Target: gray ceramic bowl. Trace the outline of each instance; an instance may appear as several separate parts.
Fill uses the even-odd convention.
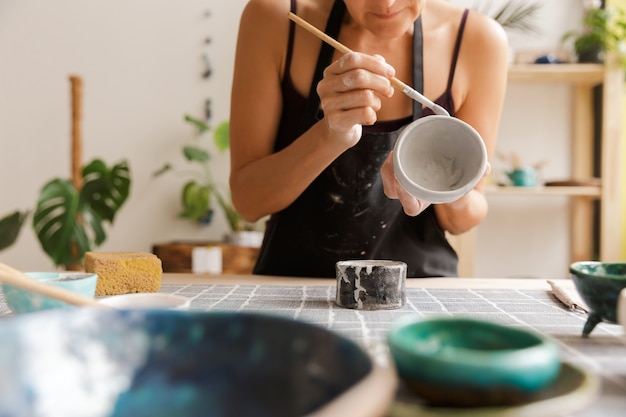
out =
[[[626,263],[618,262],[610,262],[582,261],[571,264],[569,269],[571,277],[579,294],[590,310],[589,316],[583,328],[582,336],[588,336],[598,323],[603,321],[614,324],[617,323],[617,305],[620,292],[626,287]]]
[[[8,284],[3,282],[1,287],[5,297],[6,302],[12,312],[16,314],[59,308],[73,307],[64,302]],[[84,296],[93,298],[95,294],[97,281],[98,277],[97,274],[80,272],[26,272],[26,274],[38,281],[78,293]]]
[[[450,406],[482,406],[509,405],[524,402],[530,395],[544,388],[556,379],[560,369],[560,353],[556,344],[551,340],[533,332],[485,321],[465,318],[442,317],[427,319],[407,317],[394,324],[388,334],[388,343],[399,373],[411,388],[431,404]]]
[[[380,374],[380,369],[358,345],[320,327],[271,315],[165,310],[113,310],[80,308],[72,310],[65,309],[10,317],[0,320],[0,417],[40,416],[53,417],[205,417],[209,416],[258,417],[350,415],[369,416],[383,415],[391,400],[395,387],[392,371]]]
[[[447,116],[434,115],[421,118],[408,125],[400,134],[394,147],[393,158],[394,172],[401,186],[418,199],[434,203],[448,203],[456,200],[469,192],[483,178],[487,165],[487,153],[483,140],[476,130],[462,120]]]

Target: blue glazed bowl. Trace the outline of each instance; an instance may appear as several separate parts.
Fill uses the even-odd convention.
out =
[[[368,382],[375,368],[369,355],[352,342],[320,327],[289,319],[257,314],[164,310],[107,310],[83,308],[71,310],[58,310],[11,317],[0,320],[0,417],[40,416],[53,417],[206,417],[217,416],[256,417],[329,416],[322,411],[343,401],[348,403],[342,412],[355,409],[358,416],[382,415],[391,401],[395,385],[384,378],[364,396],[349,396]]]
[[[58,308],[71,307],[70,305],[64,302],[8,284],[3,282],[1,287],[7,304],[13,313],[17,314]],[[98,278],[97,274],[80,272],[26,272],[27,275],[41,282],[75,292],[88,297],[94,297]]]
[[[617,323],[617,306],[619,295],[622,289],[626,288],[626,263],[614,262],[581,261],[571,264],[569,269],[571,277],[579,294],[590,310],[588,318],[583,328],[582,336],[588,336],[598,323],[603,321],[615,324]]]
[[[557,378],[561,366],[559,349],[555,343],[539,334],[490,322],[464,318],[441,317],[430,319],[417,319],[411,318],[398,321],[388,332],[388,344],[399,374],[408,385],[431,405],[446,406],[485,406],[508,405],[524,402],[530,395],[546,387]]]

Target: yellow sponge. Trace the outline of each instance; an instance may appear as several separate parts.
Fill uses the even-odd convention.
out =
[[[98,277],[95,296],[113,295],[142,292],[158,292],[161,286],[162,262],[156,255],[144,252],[86,252],[84,258],[84,266],[85,272],[97,273]]]

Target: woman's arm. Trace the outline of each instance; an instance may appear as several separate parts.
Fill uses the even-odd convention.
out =
[[[477,13],[470,13],[464,35],[455,81],[459,81],[467,87],[455,116],[477,129],[485,143],[490,161],[495,149],[506,88],[508,69],[508,47],[507,38],[502,27],[492,19]],[[470,193],[458,200],[448,204],[435,205],[435,210],[441,226],[451,234],[459,234],[467,231],[480,223],[487,214],[488,207],[485,195],[486,176]]]
[[[296,199],[317,176],[336,158],[360,139],[360,125],[374,123],[376,111],[380,108],[380,96],[389,96],[394,93],[388,78],[394,70],[377,58],[360,54],[345,55],[326,69],[323,81],[317,85],[325,117],[282,151],[274,154],[273,150],[282,110],[281,81],[288,35],[288,1],[250,0],[241,17],[231,98],[230,128],[231,140],[231,166],[230,185],[234,205],[246,220],[252,221],[285,208]],[[316,56],[319,50],[310,50]]]

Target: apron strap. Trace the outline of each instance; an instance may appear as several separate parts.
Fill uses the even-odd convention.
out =
[[[323,117],[320,113],[320,99],[316,91],[317,85],[323,77],[323,73],[326,67],[331,63],[334,52],[334,48],[323,41],[322,44],[316,67],[309,91],[306,109],[301,119],[300,123],[301,131],[307,130],[311,125],[311,120],[317,120]],[[413,57],[413,88],[422,94],[424,89],[423,70],[423,36],[422,31],[421,16],[414,22]],[[336,40],[339,34],[345,11],[345,3],[341,0],[335,0],[324,32]],[[418,119],[422,114],[422,107],[420,103],[413,101],[413,118]]]
[[[334,48],[325,42],[322,42],[321,48],[316,67],[308,95],[307,106],[300,123],[303,131],[307,129],[311,126],[311,120],[317,120],[319,115],[320,99],[316,91],[317,85],[323,77],[323,73],[326,67],[332,62],[332,58],[334,54]],[[335,0],[324,32],[332,38],[337,39],[342,23],[345,10],[345,5],[343,0]]]
[[[414,23],[413,55],[413,89],[423,94],[424,90],[423,67],[423,37],[421,20],[422,21],[421,15]],[[413,119],[416,120],[422,116],[422,105],[413,99]]]

